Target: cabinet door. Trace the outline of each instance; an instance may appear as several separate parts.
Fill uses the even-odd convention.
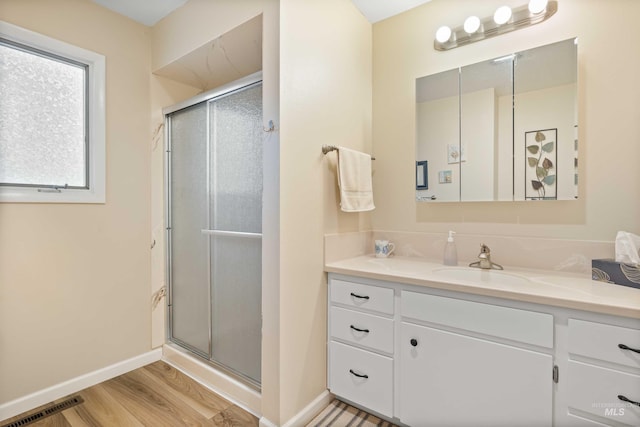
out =
[[[400,420],[405,424],[416,427],[433,425],[441,427],[450,426],[475,425],[480,421],[487,426],[552,426],[552,356],[453,333],[403,322],[401,328],[400,399]]]

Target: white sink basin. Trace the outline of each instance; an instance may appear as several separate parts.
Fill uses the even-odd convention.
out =
[[[493,270],[485,270],[473,268],[457,267],[453,267],[451,268],[442,268],[433,270],[434,274],[443,278],[463,280],[471,282],[491,284],[510,285],[516,286],[531,283],[528,278],[514,274]]]

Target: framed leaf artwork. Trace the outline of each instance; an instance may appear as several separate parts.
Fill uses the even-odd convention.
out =
[[[525,198],[531,200],[557,200],[557,128],[552,129],[548,129],[525,132]]]

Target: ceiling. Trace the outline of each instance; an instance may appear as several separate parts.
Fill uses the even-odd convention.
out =
[[[185,4],[188,0],[92,0],[92,1],[120,14],[124,15],[147,26],[153,26],[164,17],[176,9]],[[369,22],[374,23],[403,12],[428,2],[432,0],[352,0],[353,3],[368,20]],[[314,0],[319,2],[324,0]]]
[[[128,17],[147,26],[152,26],[176,9],[185,4],[189,0],[91,0],[98,4],[115,12]]]
[[[380,21],[418,6],[427,3],[432,0],[351,0],[354,4],[368,20],[369,22],[374,23]]]

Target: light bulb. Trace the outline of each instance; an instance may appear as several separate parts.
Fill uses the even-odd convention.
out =
[[[436,32],[436,40],[441,43],[445,43],[446,42],[450,39],[452,32],[452,30],[447,26],[440,26]]]
[[[534,14],[537,14],[545,10],[548,2],[548,0],[530,0],[528,7],[529,11]]]
[[[480,27],[480,19],[476,16],[469,16],[464,22],[463,28],[466,33],[471,34],[475,33]]]
[[[501,25],[506,23],[507,22],[508,22],[511,17],[512,13],[511,8],[507,6],[500,6],[496,11],[494,15],[494,21],[497,25]]]

